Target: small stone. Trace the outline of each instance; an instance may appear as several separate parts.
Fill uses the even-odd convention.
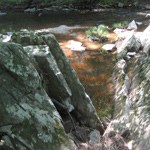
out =
[[[102,46],[102,50],[103,49],[107,51],[113,51],[115,47],[115,44],[106,44]]]
[[[74,51],[85,51],[86,49],[86,47],[82,46],[82,43],[78,41],[70,40],[69,43],[70,44],[66,47],[69,48]]]
[[[99,131],[97,130],[95,130],[91,132],[89,136],[90,139],[89,142],[91,145],[98,144],[99,143],[101,138],[100,135]]]
[[[137,26],[135,20],[131,21],[133,22],[130,22],[127,28],[129,30],[137,30]]]
[[[132,57],[136,55],[136,52],[128,52],[127,55]]]

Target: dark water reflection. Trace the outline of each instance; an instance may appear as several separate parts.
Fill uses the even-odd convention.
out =
[[[43,14],[39,17],[38,14],[10,13],[9,14],[0,17],[0,32],[9,31],[17,31],[24,28],[29,29],[36,30],[34,29],[53,28],[62,25],[72,26],[79,25],[82,27],[88,27],[99,24],[105,24],[109,25],[115,22],[123,21],[127,20],[130,21],[134,19],[137,21],[148,21],[144,18],[145,12],[137,10],[126,10],[120,9],[118,10],[109,10],[98,12],[91,12],[87,13],[77,12],[52,12],[48,14]],[[101,52],[99,48],[92,50],[88,49],[84,52],[73,52],[64,46],[62,46],[64,52],[69,59],[71,64],[76,71],[87,92],[91,97],[98,112],[99,116],[104,116],[111,112],[110,106],[112,106],[113,97],[114,91],[112,80],[113,67],[115,63],[114,59],[114,55],[110,53],[105,54],[101,54]],[[80,34],[82,38],[81,42],[83,42],[84,36],[84,28],[79,30],[75,30],[70,33],[66,34],[62,34],[56,35],[57,39],[61,44],[66,42],[71,39],[77,40],[81,41],[77,38]],[[70,35],[74,32],[74,36]],[[88,41],[85,42],[89,43]]]
[[[49,28],[56,27],[60,25],[65,25],[72,26],[77,25],[86,26],[90,26],[99,24],[103,23],[108,25],[113,23],[116,22],[127,20],[131,21],[132,19],[139,20],[137,21],[143,20],[143,15],[145,15],[143,11],[135,10],[131,9],[126,10],[122,9],[117,9],[119,10],[102,10],[99,12],[89,12],[85,13],[81,12],[61,12],[57,11],[55,12],[53,11],[48,14],[43,14],[40,16],[37,14],[32,14],[18,13],[20,12],[13,13],[9,12],[7,15],[1,16],[0,17],[0,32],[2,29],[13,30],[19,30],[23,28],[30,29],[36,29]],[[140,13],[141,11],[141,15]]]

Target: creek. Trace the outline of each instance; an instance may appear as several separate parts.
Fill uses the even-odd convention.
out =
[[[52,33],[55,35],[59,43],[65,54],[69,59],[72,66],[76,71],[81,81],[84,86],[87,93],[88,93],[92,100],[100,117],[103,117],[111,113],[111,107],[113,104],[114,87],[113,86],[112,76],[115,63],[115,53],[104,53],[101,50],[102,43],[92,42],[87,39],[85,34],[85,30],[90,27],[101,24],[110,25],[117,22],[126,21],[130,21],[135,20],[141,22],[145,25],[148,23],[148,19],[145,16],[147,12],[142,10],[124,9],[102,9],[97,12],[87,12],[81,11],[83,12],[75,11],[53,11],[46,14],[40,14],[35,13],[33,14],[29,14],[17,12],[10,12],[5,15],[0,16],[0,33],[11,32],[19,31],[20,29],[37,30],[51,28]],[[77,51],[73,51],[69,49],[67,45],[68,45],[70,40],[74,40],[82,42],[86,49],[86,50],[81,52]],[[115,38],[113,34],[110,34],[109,43]]]

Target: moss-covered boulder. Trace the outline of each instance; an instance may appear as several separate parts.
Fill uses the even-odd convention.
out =
[[[61,118],[51,100],[43,88],[41,84],[41,79],[37,71],[31,62],[28,56],[21,45],[12,43],[0,43],[0,86],[1,84],[0,93],[0,135],[1,139],[0,140],[4,142],[0,147],[5,149],[11,148],[15,150],[17,149],[22,150],[45,150],[52,149],[50,150],[59,149],[64,149],[65,147],[69,149],[75,149],[75,147],[71,148],[69,140],[65,133],[64,129],[61,123]]]

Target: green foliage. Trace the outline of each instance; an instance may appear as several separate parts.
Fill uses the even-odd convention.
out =
[[[113,29],[114,28],[119,28],[127,26],[129,23],[128,21],[121,21],[123,22],[119,22],[112,24]]]
[[[91,38],[94,37],[100,38],[101,37],[107,37],[108,33],[108,26],[104,25],[100,25],[97,27],[93,27],[89,28],[86,32],[87,36]]]

